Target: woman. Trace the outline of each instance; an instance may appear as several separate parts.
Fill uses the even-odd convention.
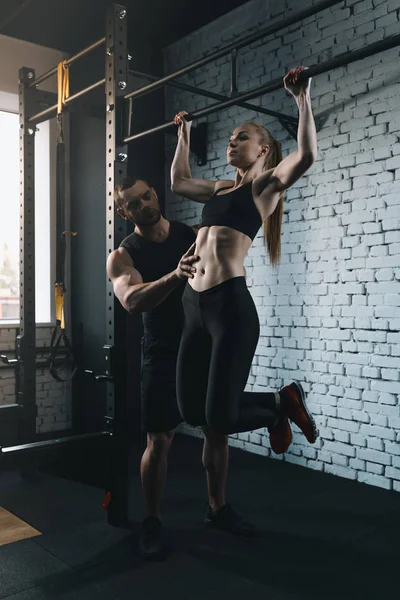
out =
[[[269,427],[272,450],[278,453],[285,452],[292,439],[288,418],[298,425],[310,443],[315,443],[318,434],[314,420],[305,403],[305,394],[300,384],[295,382],[276,393],[262,393],[244,392],[259,337],[259,321],[255,306],[245,282],[244,259],[260,227],[264,225],[265,240],[272,265],[277,265],[280,257],[280,239],[283,205],[283,193],[305,173],[315,161],[317,152],[316,131],[310,101],[310,79],[300,83],[297,78],[306,68],[297,66],[284,77],[284,86],[294,97],[299,109],[298,149],[283,160],[279,144],[263,126],[248,122],[236,128],[230,139],[227,151],[227,163],[236,168],[236,181],[210,181],[192,178],[189,165],[190,124],[185,119],[185,111],[175,116],[175,123],[179,125],[177,146],[171,170],[172,192],[204,204],[202,219],[194,251],[198,259],[183,294],[185,322],[178,358],[177,373],[177,398],[183,418],[191,425],[207,425],[217,432],[228,434]]]

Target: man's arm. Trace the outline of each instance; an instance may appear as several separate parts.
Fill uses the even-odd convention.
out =
[[[172,272],[153,282],[148,283],[144,283],[141,275],[138,270],[134,267],[133,262],[126,250],[119,248],[111,253],[107,261],[107,273],[113,284],[114,292],[124,308],[132,314],[151,310],[163,302],[168,295],[185,279],[189,277],[193,277],[192,265],[198,258],[193,253],[195,244],[193,244],[182,258],[177,268]]]

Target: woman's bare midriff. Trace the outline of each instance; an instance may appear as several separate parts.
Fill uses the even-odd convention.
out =
[[[244,234],[228,227],[218,226],[212,226],[210,227],[204,227],[199,230],[196,242],[195,254],[199,255],[199,259],[195,264],[196,272],[193,278],[188,280],[190,285],[194,290],[199,292],[204,291],[234,277],[244,276],[245,274],[243,263],[246,255],[252,243],[250,238]]]

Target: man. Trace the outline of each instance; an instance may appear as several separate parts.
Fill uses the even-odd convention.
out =
[[[115,200],[119,216],[134,223],[134,230],[109,257],[107,263],[107,272],[113,284],[115,294],[125,309],[131,313],[142,313],[144,329],[142,344],[142,373],[141,384],[142,428],[147,434],[147,447],[141,460],[141,479],[147,515],[142,524],[139,545],[140,554],[147,558],[159,559],[165,556],[165,544],[161,535],[161,501],[167,470],[167,456],[177,426],[183,421],[177,406],[175,384],[176,362],[183,325],[183,312],[181,300],[185,284],[195,271],[195,264],[198,259],[194,252],[197,229],[176,221],[168,221],[162,216],[156,190],[143,180],[127,177],[115,187]],[[218,434],[207,427],[203,427],[204,443],[202,459],[206,472],[209,501],[205,523],[237,534],[251,535],[255,532],[252,526],[244,522],[225,500],[225,492],[229,455],[227,435]]]

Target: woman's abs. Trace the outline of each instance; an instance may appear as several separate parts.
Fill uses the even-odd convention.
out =
[[[205,227],[200,229],[197,237],[196,244],[195,253],[199,256],[199,260],[195,264],[196,272],[193,278],[189,280],[189,285],[195,290],[200,292],[215,286],[233,277],[241,276],[245,275],[243,264],[246,255],[251,244],[251,240],[245,234],[227,227],[217,226]]]

